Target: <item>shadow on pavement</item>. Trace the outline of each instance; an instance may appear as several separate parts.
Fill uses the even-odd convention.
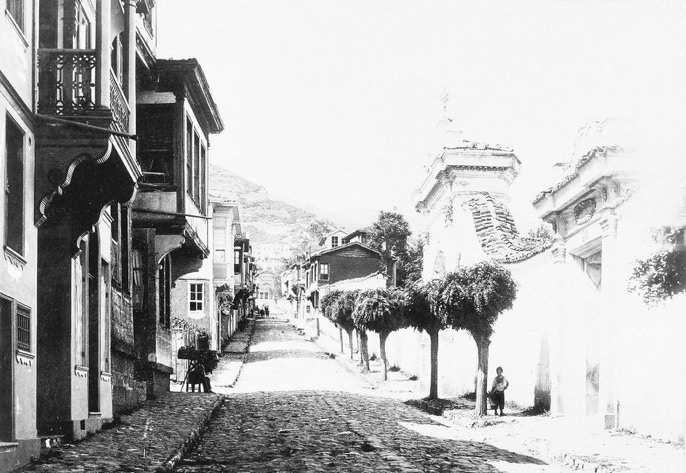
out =
[[[329,358],[329,356],[321,352],[301,349],[276,349],[274,350],[259,350],[255,351],[251,350],[247,358],[246,363],[251,363],[260,362],[278,359],[308,358],[324,360]]]
[[[302,390],[274,392],[240,393],[229,395],[219,417],[212,423],[207,441],[180,471],[200,471],[189,465],[202,465],[209,461],[232,466],[228,471],[281,471],[313,471],[302,467],[335,467],[343,471],[374,471],[377,466],[385,471],[391,466],[399,471],[460,471],[497,473],[503,471],[491,463],[500,462],[543,466],[548,464],[539,459],[500,448],[481,441],[461,439],[459,429],[450,428],[432,420],[414,408],[395,400],[342,392]],[[209,440],[216,434],[223,440]],[[241,470],[244,465],[251,468]]]

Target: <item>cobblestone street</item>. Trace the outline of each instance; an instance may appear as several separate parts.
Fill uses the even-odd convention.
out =
[[[392,471],[539,472],[560,471],[537,459],[504,450],[482,442],[459,440],[454,430],[434,422],[418,410],[395,400],[373,395],[364,381],[350,372],[285,322],[271,319],[258,321],[251,350],[234,393],[230,395],[196,449],[178,467],[179,472],[230,471],[252,472],[287,471]]]

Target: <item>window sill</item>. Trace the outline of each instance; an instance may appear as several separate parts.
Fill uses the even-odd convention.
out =
[[[88,367],[79,365],[75,365],[74,370],[75,375],[79,377],[88,377],[89,369]]]
[[[29,352],[25,351],[21,349],[16,349],[16,362],[20,364],[28,366],[32,366],[35,359],[35,355]]]
[[[27,260],[21,255],[17,252],[4,244],[4,253],[5,259],[9,261],[12,265],[22,270],[23,270],[25,265],[27,264]]]
[[[16,21],[7,8],[5,11],[5,15],[7,19],[10,23],[18,35],[24,47],[24,48],[28,48],[29,44],[26,38],[25,34],[17,23]]]

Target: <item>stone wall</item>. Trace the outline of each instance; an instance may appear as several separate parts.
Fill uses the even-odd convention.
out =
[[[135,380],[134,371],[135,360],[120,352],[112,351],[112,386],[113,412],[116,417],[124,414],[139,406],[146,398],[146,382]]]

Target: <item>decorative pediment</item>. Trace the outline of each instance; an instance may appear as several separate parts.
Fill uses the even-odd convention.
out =
[[[574,218],[577,225],[583,224],[587,222],[592,218],[596,211],[596,202],[594,198],[589,198],[581,201],[574,206]]]

